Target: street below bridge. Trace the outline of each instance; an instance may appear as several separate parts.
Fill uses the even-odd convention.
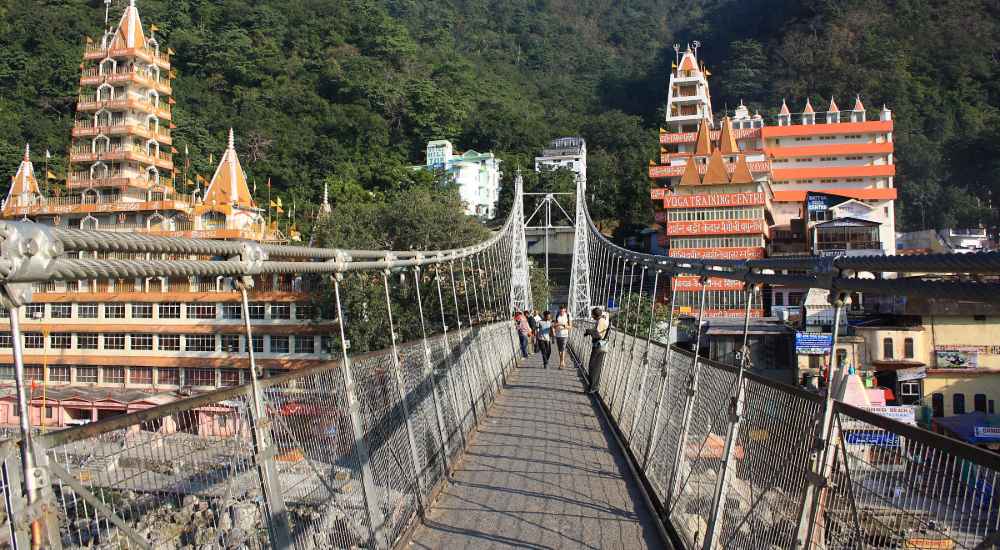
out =
[[[663,543],[610,427],[598,409],[599,404],[584,392],[584,383],[569,359],[566,368],[559,371],[555,355],[548,369],[542,369],[540,354],[535,353],[510,375],[507,385],[472,438],[466,454],[413,537],[410,547],[424,549],[450,549],[519,548],[542,549],[571,548],[616,549],[664,548]]]

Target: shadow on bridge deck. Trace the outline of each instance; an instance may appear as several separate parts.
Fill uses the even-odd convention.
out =
[[[509,382],[486,418],[450,482],[413,535],[410,547],[423,549],[488,548],[514,547],[535,549],[576,548],[610,549],[617,548],[663,548],[663,543],[619,447],[592,400],[583,391],[583,382],[569,360],[567,368],[542,370],[540,356],[536,353],[510,375]]]

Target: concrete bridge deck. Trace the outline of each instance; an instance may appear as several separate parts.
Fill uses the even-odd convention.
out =
[[[508,384],[471,442],[452,479],[413,536],[410,548],[431,549],[470,549],[503,548],[556,549],[572,548],[615,549],[663,548],[663,544],[623,454],[593,399],[583,392],[583,381],[569,359],[565,370],[556,369],[556,351],[549,369],[542,369],[540,354],[534,354],[509,376]]]

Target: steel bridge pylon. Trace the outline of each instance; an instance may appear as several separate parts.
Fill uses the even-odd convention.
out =
[[[519,171],[515,178],[515,194],[512,209],[511,263],[510,310],[515,311],[525,311],[533,308],[525,230],[523,179]]]
[[[591,302],[590,290],[589,235],[590,229],[586,209],[586,183],[584,179],[577,178],[576,194],[575,229],[569,292],[569,312],[575,318],[588,318]]]

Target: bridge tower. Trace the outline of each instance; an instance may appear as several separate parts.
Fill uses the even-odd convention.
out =
[[[533,306],[525,232],[523,178],[519,171],[515,178],[515,194],[512,207],[514,211],[512,215],[511,274],[511,284],[510,309],[518,311],[530,310]]]
[[[587,318],[591,304],[590,288],[589,243],[589,235],[590,227],[586,210],[586,180],[578,177],[576,189],[576,203],[574,240],[569,293],[569,311],[573,318]]]

